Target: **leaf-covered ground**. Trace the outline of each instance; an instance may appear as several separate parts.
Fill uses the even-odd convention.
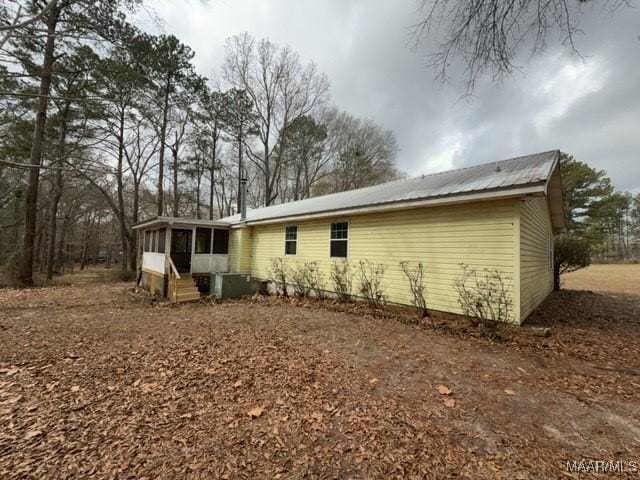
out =
[[[151,304],[126,284],[90,282],[31,290],[0,290],[0,478],[465,478],[544,479],[572,477],[566,470],[566,460],[592,459],[640,462],[640,269],[625,271],[636,287],[621,293],[574,290],[553,294],[529,321],[552,328],[551,338],[537,337],[529,326],[507,332],[508,339],[499,343],[484,338],[456,319],[439,318],[420,326],[402,323],[411,319],[411,312],[370,313],[366,306],[264,298],[218,304],[202,303],[173,307]],[[593,291],[606,282],[611,269],[599,275],[592,270],[583,272],[595,279]],[[628,471],[614,478],[638,478],[639,474]]]

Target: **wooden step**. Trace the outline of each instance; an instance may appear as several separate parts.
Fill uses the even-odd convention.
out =
[[[176,302],[178,303],[199,300],[200,298],[200,294],[199,292],[196,288],[195,291],[178,291],[176,295]]]

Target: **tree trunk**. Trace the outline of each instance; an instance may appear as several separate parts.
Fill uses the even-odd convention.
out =
[[[165,86],[163,109],[163,114],[160,135],[160,147],[158,168],[157,197],[157,215],[162,216],[164,211],[163,196],[164,159],[164,153],[166,142],[166,135],[168,116],[169,90],[170,90],[170,77],[168,76]]]
[[[217,139],[215,134],[213,138],[212,149],[212,157],[210,167],[210,178],[209,201],[209,219],[212,220],[214,219],[214,207],[215,185],[215,168],[216,164],[217,144]]]
[[[49,224],[49,241],[47,255],[47,269],[46,276],[47,280],[52,280],[55,267],[55,254],[57,230],[57,220],[59,203],[62,196],[63,188],[63,177],[61,167],[55,173],[53,193],[51,200]],[[70,109],[70,102],[66,101],[62,116],[60,139],[59,143],[58,160],[59,168],[64,159],[66,148],[67,119]]]
[[[25,197],[24,218],[24,232],[19,279],[23,285],[33,285],[33,272],[34,240],[36,229],[39,176],[48,104],[48,98],[52,77],[52,69],[55,59],[54,55],[55,47],[56,29],[60,11],[60,7],[54,6],[47,15],[47,35],[41,72],[38,102],[38,109],[36,116],[30,155],[30,164],[34,167],[29,170],[29,180]]]
[[[67,232],[70,221],[70,217],[68,212],[62,224],[62,228],[60,232],[55,263],[54,269],[56,273],[60,273],[64,271],[65,259],[64,257],[65,253],[65,241],[67,236]]]
[[[238,171],[237,194],[237,212],[240,213],[241,209],[242,182],[243,170],[242,145],[243,137],[241,133],[238,137]],[[242,131],[242,125],[239,131]]]
[[[198,165],[197,169],[197,178],[196,201],[196,211],[195,211],[197,219],[201,219],[200,207],[201,195],[202,170],[200,165]]]
[[[136,232],[132,231],[131,236],[129,242],[129,256],[130,270],[134,273],[137,269],[137,256],[138,236]],[[132,212],[132,225],[134,225],[138,222],[139,200],[139,190],[140,186],[139,181],[134,179],[133,199]]]
[[[120,111],[118,138],[117,180],[117,185],[118,207],[119,213],[118,218],[120,230],[120,234],[122,253],[121,269],[126,272],[127,266],[126,258],[127,248],[127,240],[129,235],[127,229],[125,215],[124,190],[123,179],[124,138],[125,109],[123,106]]]
[[[178,180],[179,180],[178,171],[178,152],[179,144],[177,138],[176,139],[175,148],[172,148],[173,170],[173,214],[175,217],[179,217],[179,195],[178,191],[179,187]]]

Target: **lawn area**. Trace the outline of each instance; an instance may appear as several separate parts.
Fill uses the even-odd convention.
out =
[[[564,285],[571,290],[555,293],[531,316],[528,325],[510,332],[507,341],[495,342],[459,327],[448,329],[444,320],[421,327],[368,314],[365,307],[346,307],[302,301],[260,298],[216,304],[206,303],[172,306],[150,303],[144,296],[132,292],[131,284],[110,283],[85,275],[81,285],[68,276],[70,284],[29,290],[0,289],[0,478],[483,478],[527,479],[587,478],[566,473],[566,461],[586,459],[640,462],[640,265],[601,266],[597,265],[568,276]],[[549,326],[553,332],[549,338],[535,336],[530,326]],[[638,473],[627,472],[614,478],[638,478]]]

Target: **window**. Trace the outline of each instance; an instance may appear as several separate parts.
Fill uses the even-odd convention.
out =
[[[165,253],[166,228],[162,228],[158,230],[158,246],[157,251],[160,253]]]
[[[218,229],[214,229],[213,248],[213,254],[228,254],[229,232],[228,230]]]
[[[211,254],[211,233],[212,233],[210,228],[196,228],[196,239],[195,254]]]
[[[346,258],[348,254],[348,229],[349,225],[348,222],[337,222],[331,224],[330,247],[330,256],[337,258]]]
[[[151,233],[151,242],[150,251],[152,252],[156,252],[157,240],[157,230],[153,230]]]
[[[144,233],[144,251],[146,252],[150,252],[151,231],[147,230],[145,230]]]
[[[285,255],[297,255],[297,226],[285,226]]]

